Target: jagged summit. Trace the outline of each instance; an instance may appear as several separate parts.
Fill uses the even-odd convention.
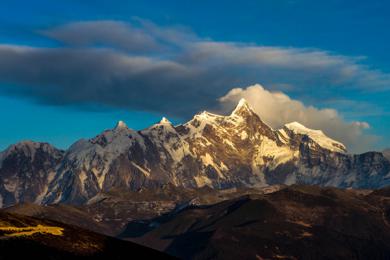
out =
[[[207,120],[214,119],[220,117],[220,118],[224,117],[224,116],[216,114],[210,113],[212,112],[204,111],[200,113],[199,113],[194,116],[194,118],[205,120]]]
[[[146,134],[147,132],[156,130],[161,129],[170,129],[170,130],[174,129],[174,127],[170,121],[165,117],[162,117],[160,121],[142,130],[141,131],[141,132]]]
[[[324,134],[325,133],[321,130],[317,130],[311,129],[295,121],[287,124],[286,123],[285,128],[286,128],[297,134],[307,135],[309,137],[318,144],[322,147],[331,151],[335,152],[346,153],[347,151],[346,147],[341,143],[331,138]]]
[[[116,129],[124,129],[128,128],[125,122],[121,120],[119,120],[116,125],[115,128]]]
[[[94,138],[79,140],[65,152],[47,148],[41,146],[37,149],[18,149],[8,157],[0,153],[0,206],[8,206],[23,201],[47,204],[63,202],[82,204],[102,192],[118,189],[135,191],[144,188],[152,188],[167,184],[185,188],[199,188],[205,186],[217,189],[241,187],[262,187],[267,185],[300,183],[327,186],[367,188],[383,187],[390,184],[389,174],[390,162],[380,153],[367,153],[360,155],[350,155],[343,153],[345,147],[340,143],[327,137],[322,131],[310,129],[297,122],[290,123],[278,130],[274,130],[264,123],[250,107],[246,99],[241,99],[231,115],[219,115],[206,112],[195,115],[193,119],[183,124],[174,126],[165,118],[148,128],[138,131],[129,129],[123,121],[119,121],[114,129],[106,130]],[[19,176],[41,176],[42,168],[45,173],[41,180],[29,179],[25,187],[14,189],[18,185]],[[22,191],[30,192],[31,183],[37,183],[36,193],[28,197],[21,197]]]
[[[245,98],[241,98],[238,103],[237,106],[237,108],[244,107],[248,107],[248,108],[250,107],[248,102]]]
[[[237,121],[237,119],[245,118],[252,115],[256,115],[256,114],[252,109],[247,101],[243,98],[238,102],[238,103],[234,110],[232,111],[230,115],[225,115],[217,114],[206,111],[206,110],[195,115],[192,120],[191,120],[183,125],[185,125],[192,122],[193,120],[197,120],[209,122],[217,122],[226,120],[230,121],[232,120]]]
[[[321,133],[323,134],[322,130],[311,129],[296,121],[293,122],[291,122],[284,125],[291,130],[293,130],[297,132],[314,132]]]
[[[239,115],[246,112],[253,112],[253,111],[249,104],[247,100],[243,98],[242,97],[233,111],[232,111],[231,115]]]
[[[160,124],[172,124],[166,117],[162,117],[162,118],[159,123]]]

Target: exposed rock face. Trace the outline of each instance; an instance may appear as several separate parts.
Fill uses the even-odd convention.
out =
[[[278,130],[273,130],[254,113],[245,100],[241,100],[233,112],[227,117],[206,112],[195,115],[193,119],[182,125],[174,126],[165,117],[158,123],[141,131],[130,130],[124,122],[119,122],[114,129],[108,130],[89,140],[80,140],[70,147],[63,156],[52,155],[55,160],[44,169],[56,168],[55,175],[48,186],[42,203],[52,203],[63,202],[83,204],[101,192],[107,192],[113,189],[125,189],[135,191],[142,188],[152,188],[167,184],[171,184],[177,187],[197,188],[207,186],[218,189],[249,186],[262,187],[272,184],[288,184],[299,183],[329,186],[363,188],[376,188],[390,185],[390,163],[382,154],[374,152],[358,155],[347,155],[344,145],[326,136],[322,131],[309,129],[297,123],[291,123]],[[12,166],[16,175],[24,171],[19,161],[15,161]]]
[[[63,157],[63,152],[46,143],[39,143],[27,141],[8,147],[5,151],[0,154],[0,206],[5,207],[16,203],[29,202],[33,202],[40,203],[48,190],[48,186],[54,178],[56,174],[56,169]]]

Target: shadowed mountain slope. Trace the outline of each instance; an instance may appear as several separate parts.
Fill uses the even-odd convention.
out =
[[[172,258],[165,254],[136,244],[101,235],[72,226],[53,221],[45,220],[12,214],[8,213],[0,212],[0,259],[39,259],[137,259],[141,258],[164,259]]]
[[[208,206],[200,207],[192,206],[166,216],[142,222],[131,222],[121,236],[164,251],[185,259],[345,259],[388,259],[390,255],[390,200],[387,189],[371,193],[367,191],[343,190],[332,188],[322,188],[311,186],[292,186],[273,193],[262,195],[250,195]]]

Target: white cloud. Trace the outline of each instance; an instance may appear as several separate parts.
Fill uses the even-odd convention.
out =
[[[272,92],[267,90],[262,86],[257,84],[243,88],[235,88],[231,90],[224,96],[219,99],[223,111],[227,112],[231,110],[234,106],[241,98],[245,98],[260,117],[265,122],[275,129],[282,127],[284,124],[295,121],[299,122],[310,128],[323,130],[328,136],[344,143],[348,148],[350,152],[363,152],[375,141],[375,137],[370,135],[365,134],[364,130],[370,127],[367,122],[346,122],[336,110],[328,108],[324,109],[320,109],[313,106],[305,106],[302,102],[293,99],[281,92]]]

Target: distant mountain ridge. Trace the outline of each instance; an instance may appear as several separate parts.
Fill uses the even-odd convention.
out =
[[[144,188],[152,188],[167,184],[179,187],[197,188],[207,186],[217,189],[237,187],[262,187],[275,184],[306,184],[347,188],[380,188],[390,184],[390,161],[379,152],[372,152],[356,155],[347,154],[343,144],[328,137],[320,130],[312,130],[296,122],[286,124],[282,129],[274,130],[262,121],[243,98],[230,115],[225,116],[213,114],[205,111],[196,115],[186,123],[174,126],[166,118],[144,130],[136,131],[129,128],[120,120],[114,129],[107,130],[93,138],[79,140],[66,151],[61,151],[48,144],[23,142],[10,147],[0,154],[0,186],[1,206],[5,207],[20,202],[30,202],[45,204],[64,202],[68,203],[83,204],[100,193],[115,189],[137,190]]]

